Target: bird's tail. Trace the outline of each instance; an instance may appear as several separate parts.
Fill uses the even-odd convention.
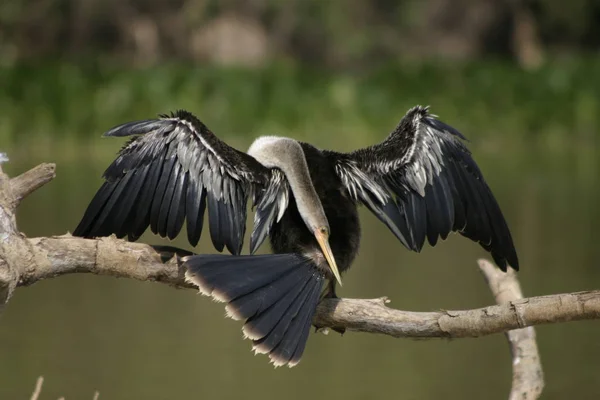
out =
[[[321,291],[325,277],[310,260],[295,254],[275,254],[273,255],[236,256],[220,255],[195,255],[184,258],[187,269],[186,279],[199,287],[200,292],[219,301],[227,303],[226,310],[227,315],[236,320],[244,320],[243,332],[245,337],[252,340],[255,353],[267,353],[275,366],[287,365],[292,368],[299,362],[307,342],[314,314],[321,295]]]

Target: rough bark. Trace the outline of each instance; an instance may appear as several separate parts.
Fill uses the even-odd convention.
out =
[[[478,337],[541,324],[600,318],[600,291],[588,291],[527,298],[508,301],[501,304],[470,310],[447,310],[431,312],[415,312],[392,309],[386,306],[387,298],[371,299],[324,299],[319,306],[315,320],[317,326],[402,337],[432,338],[437,337],[455,338]],[[111,237],[95,239],[83,239],[67,235],[39,238],[24,239],[17,250],[5,249],[0,254],[0,258],[7,259],[19,277],[16,286],[28,286],[41,280],[73,273],[89,273],[134,279],[144,281],[157,281],[181,288],[195,288],[183,278],[185,270],[180,257],[191,253],[172,248],[156,247],[139,243],[131,243]]]
[[[378,333],[398,337],[430,338],[435,337],[457,338],[478,337],[541,324],[600,318],[600,291],[583,292],[534,297],[511,301],[504,304],[469,310],[448,310],[433,312],[415,312],[396,310],[386,306],[387,298],[375,299],[349,299],[325,300],[320,303],[315,320],[316,325],[372,333]]]
[[[317,326],[389,335],[396,337],[443,337],[452,338],[477,337],[540,324],[600,318],[600,291],[587,291],[511,300],[502,304],[470,310],[448,310],[432,312],[412,312],[393,309],[386,306],[388,299],[325,299],[321,303],[314,321]],[[89,273],[134,279],[144,281],[157,281],[181,288],[195,288],[183,278],[185,270],[180,258],[191,253],[181,250],[128,242],[111,237],[95,239],[81,239],[68,234],[60,236],[25,239],[19,251],[10,250],[0,253],[0,257],[12,260],[11,265],[18,268],[19,279],[16,286],[28,286],[41,280],[73,273]]]

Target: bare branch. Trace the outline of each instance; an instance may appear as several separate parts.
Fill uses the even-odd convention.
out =
[[[28,286],[40,280],[73,273],[89,273],[134,279],[142,281],[156,281],[182,288],[195,288],[184,280],[184,270],[179,255],[170,248],[159,246],[153,247],[147,244],[126,242],[115,238],[114,236],[89,240],[68,235],[26,239],[35,255],[30,261],[36,260],[34,264],[24,264],[20,275],[19,286]],[[180,255],[188,255],[191,253],[181,250]]]
[[[34,390],[30,399],[33,400],[38,400],[39,396],[40,396],[44,380],[43,376],[39,376],[36,382],[36,384]]]
[[[42,389],[44,381],[44,378],[45,377],[41,376],[37,378],[36,384],[34,390],[31,397],[30,396],[30,400],[38,400],[41,394]],[[100,395],[99,391],[95,391],[94,395],[93,396],[93,400],[98,400]],[[57,400],[65,400],[65,397],[61,397]]]
[[[504,304],[469,310],[429,312],[413,312],[397,310],[386,307],[384,303],[386,299],[365,300],[361,299],[328,299],[321,302],[314,323],[319,326],[364,332],[385,334],[395,337],[412,337],[425,338],[442,337],[453,338],[478,337],[539,324],[551,323],[600,318],[600,291],[590,291],[528,298]]]
[[[396,337],[417,337],[422,338],[445,337],[450,338],[477,337],[540,324],[600,318],[600,291],[582,292],[528,298],[482,308],[469,310],[426,312],[415,312],[396,310],[385,306],[386,299],[324,299],[319,306],[315,318],[315,325],[324,327],[390,335]],[[130,278],[143,281],[157,281],[181,288],[193,288],[184,278],[184,267],[179,256],[171,250],[139,243],[130,243],[113,237],[94,239],[77,238],[69,235],[55,237],[26,239],[33,254],[20,262],[21,268],[19,286],[28,286],[40,280],[72,273],[89,273]]]
[[[39,188],[52,180],[55,176],[55,164],[43,163],[20,175],[10,180],[10,184],[13,192],[15,202],[14,207],[18,206],[21,200],[28,195]]]
[[[513,360],[513,372],[512,387],[509,400],[530,400],[540,398],[544,385],[544,377],[537,345],[534,327],[528,327],[521,329],[513,330],[506,333],[510,347]],[[523,298],[522,292],[514,271],[510,270],[506,273],[502,272],[487,260],[482,259],[477,261],[498,304],[508,304],[512,301],[518,300]]]

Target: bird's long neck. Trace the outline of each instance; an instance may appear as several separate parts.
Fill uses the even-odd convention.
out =
[[[257,159],[260,163],[269,168],[276,167],[282,170],[288,181],[293,194],[300,214],[309,229],[314,229],[320,226],[329,226],[320,200],[313,185],[310,175],[304,152],[300,144],[293,139],[267,136],[259,138],[253,143],[247,153]]]

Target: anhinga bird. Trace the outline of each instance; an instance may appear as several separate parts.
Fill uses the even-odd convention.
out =
[[[244,321],[243,332],[252,342],[256,352],[267,353],[275,365],[294,365],[299,362],[305,347],[314,313],[321,296],[335,296],[335,282],[341,282],[340,274],[350,268],[361,240],[357,206],[363,204],[380,219],[409,250],[420,251],[426,238],[431,246],[454,230],[478,243],[490,253],[499,267],[506,272],[507,265],[518,270],[518,260],[509,229],[496,201],[458,131],[440,121],[424,107],[417,106],[408,111],[390,135],[381,143],[349,153],[320,150],[309,144],[282,137],[259,137],[244,154],[220,141],[199,119],[183,110],[156,119],[125,123],[106,132],[106,136],[136,136],[121,149],[117,158],[104,173],[105,182],[94,197],[74,234],[86,237],[111,235],[137,240],[149,225],[153,233],[173,239],[181,230],[186,219],[188,240],[194,247],[200,239],[206,207],[212,242],[219,252],[225,247],[234,255],[197,255],[186,257],[187,279],[197,285],[202,293],[227,304],[226,311],[230,317]],[[268,235],[274,254],[241,256],[249,196],[256,210],[249,252],[254,253]]]

